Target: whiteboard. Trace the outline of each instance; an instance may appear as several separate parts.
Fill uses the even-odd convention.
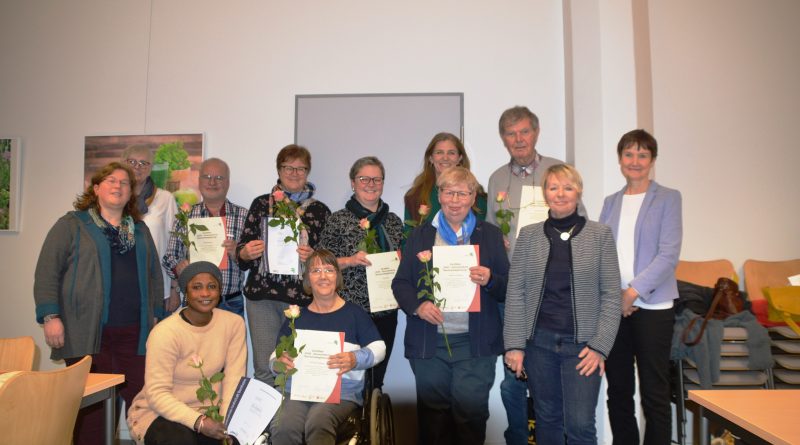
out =
[[[422,93],[418,94],[372,94],[296,95],[295,143],[307,147],[312,155],[312,167],[309,180],[317,186],[316,197],[335,211],[342,208],[351,195],[349,171],[354,161],[361,157],[370,155],[378,157],[383,163],[386,171],[383,199],[394,213],[403,218],[403,196],[410,186],[414,178],[422,169],[424,152],[433,136],[443,130],[461,137],[463,132],[463,93]]]

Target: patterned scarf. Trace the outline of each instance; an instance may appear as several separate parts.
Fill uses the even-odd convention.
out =
[[[90,208],[88,212],[96,226],[102,231],[109,243],[112,250],[120,254],[124,254],[133,249],[135,245],[134,226],[134,222],[131,216],[123,216],[119,228],[115,227],[109,223],[99,214],[95,208]]]
[[[302,205],[304,201],[312,198],[316,188],[313,183],[307,182],[302,190],[298,192],[291,192],[285,189],[279,179],[277,183],[273,188],[271,192],[275,192],[277,190],[282,190],[285,194],[290,199],[296,203]]]

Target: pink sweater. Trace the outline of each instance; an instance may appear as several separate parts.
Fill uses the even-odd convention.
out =
[[[203,371],[207,378],[224,368],[225,378],[214,387],[222,402],[220,413],[225,414],[240,378],[245,375],[246,359],[245,329],[243,318],[228,311],[214,309],[212,319],[207,326],[195,327],[183,320],[177,312],[155,326],[148,336],[144,388],[135,398],[129,411],[127,420],[131,435],[138,444],[143,443],[145,435],[152,422],[159,416],[192,428],[200,414],[201,403],[197,400],[196,393],[201,376],[198,369],[189,366],[190,357],[197,353],[203,360]]]

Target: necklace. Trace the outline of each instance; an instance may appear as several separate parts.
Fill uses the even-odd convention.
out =
[[[577,225],[577,224],[571,227],[568,231],[563,232],[554,226],[552,226],[554,230],[556,230],[560,235],[560,239],[564,241],[568,241],[570,238],[574,229]]]

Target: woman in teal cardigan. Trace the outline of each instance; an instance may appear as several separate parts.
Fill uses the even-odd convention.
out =
[[[470,170],[470,162],[461,140],[455,135],[445,132],[440,132],[433,137],[426,149],[423,160],[423,171],[415,178],[411,188],[404,196],[405,209],[404,218],[405,224],[404,231],[407,237],[414,227],[430,220],[441,208],[438,199],[438,189],[436,185],[436,181],[442,171],[454,166],[460,166]],[[479,184],[473,210],[478,220],[486,220],[487,194]],[[409,224],[410,220],[417,224]]]
[[[85,355],[92,355],[92,372],[125,374],[126,378],[118,391],[129,406],[144,384],[145,345],[147,337],[157,318],[163,317],[163,283],[160,263],[152,237],[136,206],[135,178],[129,166],[113,161],[96,172],[85,192],[78,197],[74,205],[75,209],[59,219],[48,233],[39,256],[35,272],[34,294],[37,321],[43,324],[46,343],[51,347],[52,360],[64,359],[68,366],[78,361]],[[102,408],[97,405],[81,410],[75,427],[74,444],[101,443],[103,428]]]

